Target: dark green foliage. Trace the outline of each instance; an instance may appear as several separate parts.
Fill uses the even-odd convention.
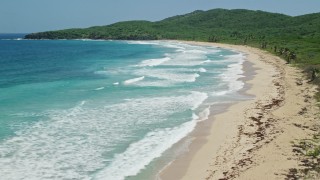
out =
[[[97,39],[136,40],[154,40],[167,39],[190,40],[216,42],[239,44],[243,44],[265,49],[284,58],[289,63],[293,63],[301,65],[316,65],[320,63],[320,13],[311,14],[293,17],[281,14],[238,9],[236,10],[214,9],[207,11],[195,11],[188,14],[171,17],[158,22],[136,21],[121,22],[105,26],[99,26],[82,29],[70,29],[29,34],[24,38],[31,39],[78,39],[82,38]]]

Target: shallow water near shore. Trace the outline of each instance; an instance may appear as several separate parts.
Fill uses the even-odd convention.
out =
[[[242,66],[244,55],[233,51],[211,47],[190,45],[176,42],[160,41],[104,41],[82,40],[44,40],[40,41],[15,39],[0,40],[0,79],[0,166],[5,168],[0,169],[0,175],[5,179],[48,179],[52,178],[75,179],[136,179],[149,177],[159,170],[159,160],[162,164],[184,151],[184,147],[175,152],[167,150],[191,132],[199,121],[206,120],[210,114],[210,108],[216,104],[236,101],[244,97],[237,92],[245,85],[240,79],[243,73]]]

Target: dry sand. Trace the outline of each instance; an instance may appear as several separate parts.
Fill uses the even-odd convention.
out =
[[[316,90],[316,87],[308,83],[302,72],[298,69],[286,64],[285,61],[267,52],[252,47],[211,43],[193,42],[183,42],[198,45],[210,45],[223,48],[231,49],[245,53],[247,61],[253,64],[249,71],[256,71],[252,79],[247,81],[250,86],[245,93],[256,96],[250,100],[242,101],[231,105],[225,112],[215,115],[208,120],[206,124],[198,125],[195,131],[192,135],[195,139],[189,147],[189,151],[179,157],[164,169],[159,176],[162,180],[170,180],[185,179],[189,180],[214,179],[285,179],[290,168],[299,168],[300,158],[293,152],[292,141],[308,138],[314,133],[311,127],[314,125],[318,110],[312,97]]]

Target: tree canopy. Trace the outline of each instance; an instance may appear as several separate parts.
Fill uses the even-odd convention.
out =
[[[282,56],[290,63],[318,65],[320,61],[320,13],[309,14],[295,17],[282,14],[240,9],[233,10],[219,9],[204,11],[196,11],[183,15],[174,16],[157,22],[141,21],[126,21],[104,26],[98,26],[80,29],[71,29],[34,33],[26,35],[25,38],[30,39],[96,39],[129,40],[163,40],[167,39],[174,40],[185,40],[206,41],[239,44],[243,44],[266,49],[280,56]]]

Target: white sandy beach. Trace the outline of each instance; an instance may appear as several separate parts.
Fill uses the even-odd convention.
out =
[[[300,70],[284,63],[285,61],[267,52],[252,47],[211,43],[193,42],[183,42],[198,45],[210,45],[234,50],[242,52],[246,54],[246,61],[252,63],[252,67],[247,67],[246,71],[255,71],[255,75],[245,83],[251,85],[245,93],[255,96],[253,99],[239,102],[232,105],[224,112],[213,116],[204,124],[199,123],[192,135],[196,138],[191,144],[187,153],[182,155],[164,169],[159,176],[162,180],[185,179],[191,180],[199,179],[284,179],[290,168],[297,168],[299,165],[299,158],[292,150],[292,141],[296,141],[302,139],[310,137],[313,133],[312,129],[308,128],[313,126],[316,115],[316,110],[315,102],[312,97],[315,92],[316,87],[308,83]]]

